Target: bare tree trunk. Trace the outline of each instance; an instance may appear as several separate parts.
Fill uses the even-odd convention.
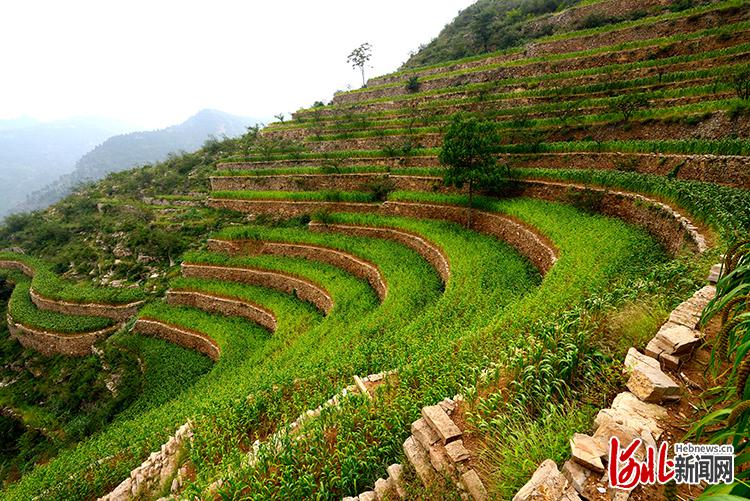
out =
[[[364,88],[366,85],[364,69],[364,65],[361,66],[362,82],[362,87]]]

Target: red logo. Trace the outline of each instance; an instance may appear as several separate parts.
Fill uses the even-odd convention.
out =
[[[626,490],[631,490],[640,484],[664,484],[675,478],[674,461],[667,458],[668,443],[661,443],[656,451],[653,446],[645,446],[645,458],[642,462],[635,458],[635,453],[643,444],[642,439],[635,439],[627,448],[622,449],[618,438],[613,436],[610,440],[609,467],[608,472],[610,487]]]

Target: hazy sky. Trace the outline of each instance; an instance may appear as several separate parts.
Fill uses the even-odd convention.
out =
[[[319,100],[330,100],[334,90],[360,86],[360,75],[345,62],[352,49],[366,40],[374,46],[368,76],[394,71],[420,43],[426,43],[473,0],[272,0],[262,1],[203,0],[130,0],[126,1],[44,0],[5,0],[0,3],[0,119],[27,115],[44,121],[83,115],[117,118],[147,129],[178,123],[202,108],[212,108],[249,116],[269,116],[298,109]]]

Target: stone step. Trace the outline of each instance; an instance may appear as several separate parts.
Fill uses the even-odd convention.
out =
[[[430,426],[438,435],[443,445],[448,443],[461,437],[462,433],[460,430],[440,405],[423,407],[422,412],[422,416]]]

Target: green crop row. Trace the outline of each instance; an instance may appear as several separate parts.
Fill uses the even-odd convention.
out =
[[[608,75],[614,73],[649,68],[656,68],[683,63],[703,61],[721,57],[734,56],[747,52],[750,43],[737,45],[703,52],[644,60],[620,64],[614,64],[557,72],[547,72],[541,75],[495,79],[490,82],[482,83],[471,83],[455,87],[447,87],[432,89],[417,93],[394,96],[388,96],[358,101],[356,105],[372,104],[382,102],[409,100],[421,97],[455,93],[459,91],[466,92],[492,91],[496,89],[517,86],[534,87],[546,82],[569,79],[600,74]],[[738,30],[747,30],[750,26],[750,21],[692,33],[676,35],[665,39],[668,44],[688,41],[692,39],[699,39],[708,35],[732,34]],[[330,109],[346,111],[350,104],[344,104],[326,107]],[[304,114],[311,110],[300,110]],[[639,40],[638,44],[645,43]]]
[[[363,192],[320,191],[312,192],[287,192],[287,193],[275,191],[218,191],[211,195],[216,198],[244,200],[271,200],[280,199],[312,201],[341,202],[350,202],[367,203],[375,201],[374,194]]]
[[[524,66],[541,62],[550,62],[630,49],[637,48],[689,39],[687,34],[679,33],[668,37],[640,40],[568,53],[550,54],[516,60],[507,61],[476,67],[451,71],[434,75],[425,76],[421,81],[428,81],[486,71],[501,68]],[[745,3],[745,0],[730,0],[728,1],[701,7],[676,13],[665,14],[656,18],[647,18],[626,22],[621,24],[635,23],[647,24],[663,20],[682,18],[686,18],[711,11],[732,10]],[[348,91],[349,94],[357,94],[379,89],[401,87],[404,83],[398,82]],[[727,32],[727,26],[722,26],[688,34],[695,36],[699,33],[708,33],[715,29],[714,33],[722,33]],[[602,32],[611,30],[615,25],[608,25],[588,31],[587,35],[594,31]]]
[[[80,303],[125,304],[145,299],[145,292],[139,288],[114,288],[96,287],[86,284],[69,282],[61,278],[51,270],[42,261],[26,255],[14,253],[0,253],[0,260],[18,261],[28,266],[34,270],[34,275],[31,281],[34,290],[46,298],[71,302]]]
[[[109,319],[98,317],[62,314],[38,309],[33,303],[29,294],[31,285],[31,281],[23,281],[16,284],[8,304],[8,311],[16,322],[31,328],[68,334],[85,333],[100,330],[111,326],[115,323]]]
[[[740,7],[745,3],[741,0],[726,2],[702,6],[676,13],[663,14],[615,24],[611,24],[593,29],[573,31],[546,37],[535,40],[536,45],[558,40],[576,38],[606,32],[630,28],[641,25],[645,25],[665,20],[689,17],[707,12],[729,8]],[[433,69],[478,61],[484,59],[489,59],[501,56],[522,52],[523,48],[514,48],[501,51],[474,56],[433,65],[420,67],[384,75],[384,77],[391,77],[399,75],[412,75],[428,69]]]

